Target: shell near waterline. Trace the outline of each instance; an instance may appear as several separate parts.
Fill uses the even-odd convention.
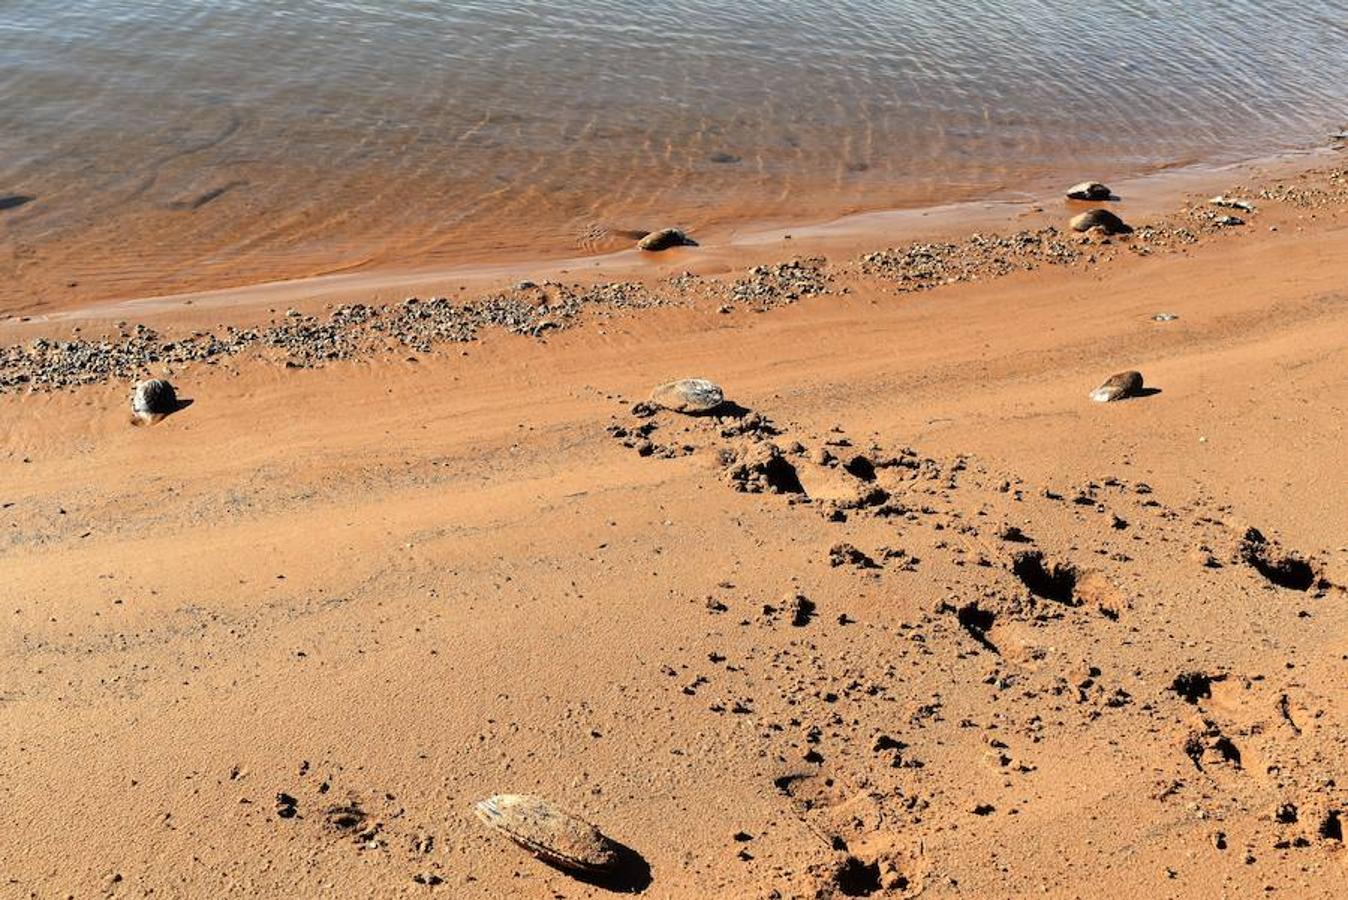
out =
[[[637,240],[637,248],[646,251],[659,251],[678,246],[693,246],[697,244],[681,230],[676,228],[664,228],[649,233]]]
[[[476,815],[486,824],[545,861],[560,868],[586,873],[601,873],[612,870],[620,860],[619,848],[593,825],[556,807],[546,799],[531,795],[503,794],[490,797],[475,804]]]
[[[1066,196],[1071,199],[1094,201],[1107,200],[1113,196],[1111,190],[1102,183],[1086,181],[1072,186],[1066,192]]]

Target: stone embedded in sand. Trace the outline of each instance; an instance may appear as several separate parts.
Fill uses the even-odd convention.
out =
[[[724,392],[719,385],[704,379],[691,378],[678,380],[657,386],[652,392],[649,402],[657,406],[677,412],[694,414],[712,411],[724,403]]]
[[[151,419],[172,413],[177,408],[177,400],[174,388],[166,379],[153,379],[139,382],[135,386],[132,399],[133,412],[143,419]]]
[[[1112,195],[1111,189],[1101,183],[1088,181],[1075,184],[1067,190],[1066,196],[1071,199],[1097,201],[1110,199]]]
[[[676,228],[666,228],[648,233],[637,241],[637,248],[646,251],[660,251],[678,246],[696,246],[696,243],[681,230]]]
[[[1111,402],[1136,396],[1141,392],[1143,385],[1143,378],[1140,372],[1131,370],[1113,375],[1097,388],[1091,392],[1090,399],[1096,402]]]
[[[1238,559],[1253,567],[1269,582],[1279,587],[1301,591],[1309,591],[1319,580],[1315,568],[1306,560],[1294,553],[1283,553],[1255,528],[1248,528],[1238,546]]]
[[[484,799],[475,805],[476,814],[486,824],[545,861],[560,868],[585,873],[601,873],[612,870],[620,861],[619,848],[593,825],[559,809],[543,798],[527,795],[503,794]]]
[[[800,494],[803,490],[795,466],[785,459],[777,446],[769,440],[749,442],[736,446],[722,448],[717,455],[718,461],[722,468],[722,478],[739,492],[753,493]]]
[[[1086,232],[1094,228],[1101,228],[1108,234],[1123,234],[1132,232],[1132,228],[1126,224],[1116,214],[1104,209],[1090,209],[1070,219],[1070,227],[1076,232]]]
[[[833,466],[818,463],[812,460],[802,460],[796,467],[798,479],[806,495],[813,501],[830,508],[855,509],[882,504],[890,495],[872,481],[863,480],[845,466]],[[832,454],[821,454],[830,460]]]
[[[816,614],[816,604],[803,594],[797,593],[787,594],[783,606],[791,614],[791,624],[795,627],[806,627]]]

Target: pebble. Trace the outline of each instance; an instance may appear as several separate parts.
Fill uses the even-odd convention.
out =
[[[501,794],[484,799],[475,805],[476,814],[488,826],[504,834],[517,844],[549,863],[560,868],[583,873],[600,874],[612,870],[620,862],[618,847],[593,825],[556,807],[546,799],[529,795]]]
[[[1140,372],[1131,370],[1113,375],[1097,388],[1091,392],[1090,399],[1097,402],[1111,402],[1138,395],[1143,386],[1143,378]]]
[[[651,393],[650,402],[657,406],[677,412],[693,414],[709,412],[724,404],[724,392],[719,385],[704,379],[693,378],[678,380],[657,386]]]
[[[1067,190],[1066,196],[1071,199],[1095,201],[1107,200],[1112,197],[1112,191],[1106,186],[1100,183],[1087,181],[1074,185]]]

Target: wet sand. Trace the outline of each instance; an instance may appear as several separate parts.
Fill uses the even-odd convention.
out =
[[[540,793],[594,822],[649,865],[648,896],[1251,896],[1334,896],[1345,876],[1348,571],[1344,415],[1348,202],[1341,163],[1242,181],[1258,208],[1240,228],[1213,226],[1201,193],[1126,218],[1169,222],[1163,236],[1064,242],[1082,257],[903,292],[907,243],[828,254],[826,294],[724,305],[722,291],[755,276],[727,263],[684,302],[649,309],[591,308],[536,336],[487,327],[472,339],[285,365],[287,347],[174,366],[172,378],[190,405],[153,426],[130,427],[124,378],[67,390],[0,393],[5,649],[0,666],[5,887],[12,894],[603,896],[481,827],[471,803],[499,792]],[[697,418],[632,410],[655,383],[690,374],[716,379],[738,407],[734,415]],[[173,339],[233,317],[241,327],[284,318],[284,306],[172,304],[129,313]],[[0,325],[5,344],[112,327],[97,314]],[[1111,372],[1136,368],[1156,392],[1115,405],[1085,398]],[[697,254],[679,251],[645,287],[655,294]],[[301,315],[330,316],[315,297],[295,299]]]

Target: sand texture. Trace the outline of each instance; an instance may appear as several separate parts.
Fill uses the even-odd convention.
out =
[[[1155,212],[1116,206],[1135,231],[1113,239],[1069,233],[1070,202],[971,238],[816,248],[683,276],[708,247],[667,250],[669,269],[613,283],[511,278],[423,315],[385,294],[376,317],[314,300],[230,306],[163,304],[0,325],[0,825],[0,897],[599,897],[632,890],[654,897],[1332,897],[1348,882],[1348,477],[1348,186],[1341,165],[1215,188],[1254,202],[1243,226],[1220,226],[1204,192]],[[536,794],[594,825],[626,854],[623,872],[580,879],[533,856],[478,821],[473,804],[494,794]],[[727,402],[696,417],[644,403],[654,386],[685,376],[714,380]],[[169,377],[179,402],[161,421],[131,426],[130,384],[143,377]],[[1095,404],[1087,395],[1114,372],[1143,373],[1142,396]],[[194,332],[231,340],[223,325],[258,335],[227,352],[182,352]],[[122,361],[32,343],[106,340]]]

